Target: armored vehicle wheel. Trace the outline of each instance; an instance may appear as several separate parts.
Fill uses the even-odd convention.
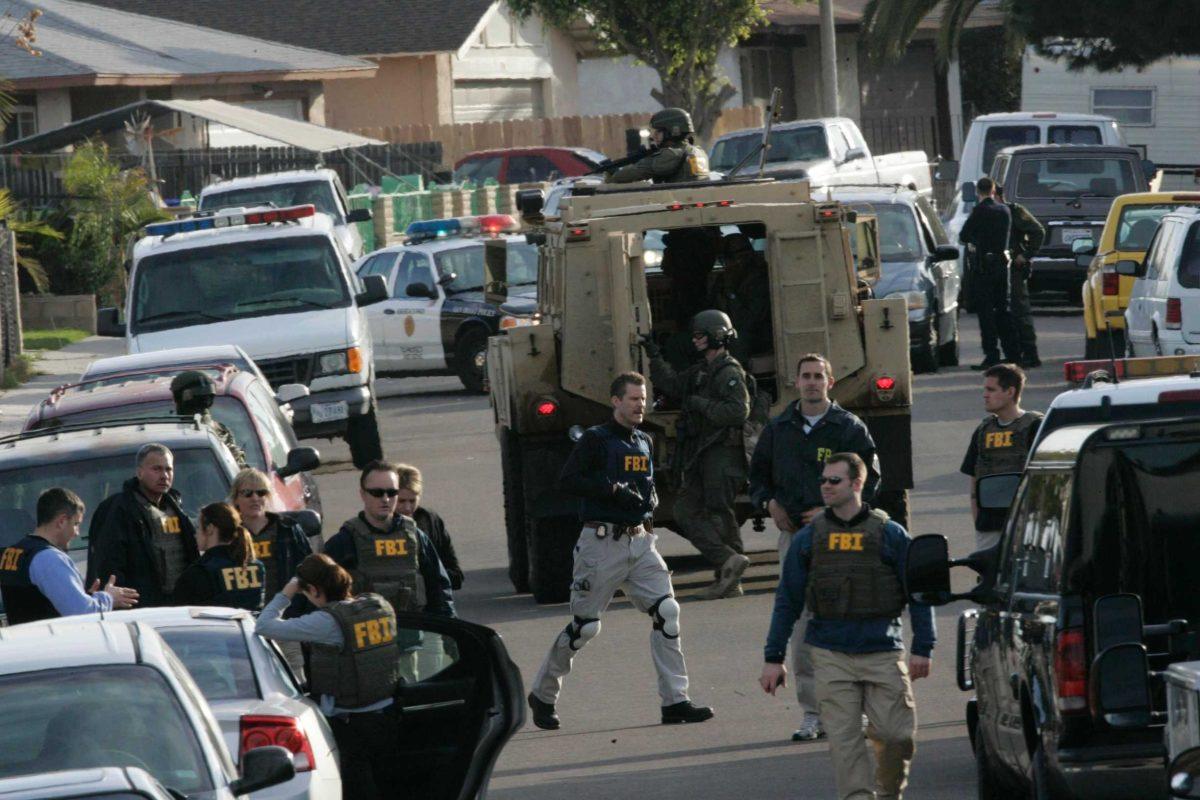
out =
[[[474,393],[485,392],[486,366],[487,336],[483,331],[472,331],[465,334],[458,345],[456,353],[457,374],[467,391]]]
[[[520,441],[511,430],[505,429],[500,440],[506,535],[509,563],[508,574],[514,588],[518,593],[529,593],[529,571]]]
[[[536,602],[540,604],[564,602],[569,599],[573,568],[573,552],[579,531],[579,524],[575,516],[552,516],[529,519],[527,525],[528,575],[530,588]]]
[[[370,461],[383,458],[383,453],[377,418],[377,409],[373,400],[371,410],[365,415],[349,418],[347,432],[345,437],[350,449],[354,466],[359,469],[365,467]]]

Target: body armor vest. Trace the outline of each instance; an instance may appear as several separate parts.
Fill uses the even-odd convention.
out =
[[[338,708],[349,709],[360,708],[393,697],[400,680],[400,651],[396,643],[397,626],[394,611],[388,602],[378,594],[363,594],[351,600],[332,603],[316,613],[329,613],[342,630],[343,644],[340,648],[328,645],[313,644],[311,662],[311,691],[315,696],[330,695]]]
[[[1023,471],[1034,436],[1043,416],[1040,412],[1027,411],[1007,425],[1001,425],[998,418],[994,415],[984,421],[976,431],[977,456],[975,478],[1004,473],[1019,473]]]
[[[14,544],[0,552],[0,595],[3,599],[9,625],[60,617],[59,613],[50,601],[31,580],[29,570],[34,557],[39,553],[53,546],[47,540],[31,535],[27,535]]]
[[[265,569],[261,561],[253,560],[244,565],[235,562],[230,556],[229,548],[223,545],[209,549],[199,561],[209,576],[214,590],[213,605],[257,611],[262,608],[265,584]]]
[[[356,548],[358,564],[355,576],[356,590],[374,592],[383,596],[398,611],[418,611],[425,606],[421,585],[419,566],[419,541],[415,521],[402,516],[399,528],[385,534],[376,532],[359,516],[348,522]]]
[[[640,524],[653,512],[652,500],[654,496],[653,465],[649,437],[636,430],[629,439],[615,433],[605,424],[590,429],[603,441],[605,456],[604,476],[612,483],[625,482],[639,493],[646,502],[644,510],[630,510],[619,507],[613,501],[588,498],[581,498],[579,514],[581,521],[601,521],[632,526]]]
[[[252,535],[255,557],[262,562],[265,570],[264,585],[266,596],[273,596],[281,590],[285,581],[279,573],[279,560],[276,553],[278,533],[278,526],[273,520],[256,535]]]
[[[150,530],[152,543],[158,563],[162,591],[169,598],[180,576],[187,565],[187,558],[182,536],[181,521],[169,504],[166,504],[167,511],[151,503],[138,492],[136,496]]]
[[[864,520],[849,526],[833,520],[826,514],[820,514],[812,522],[813,536],[806,602],[816,618],[838,620],[893,619],[904,609],[905,599],[900,580],[893,567],[882,562],[882,543],[887,514],[872,509]]]

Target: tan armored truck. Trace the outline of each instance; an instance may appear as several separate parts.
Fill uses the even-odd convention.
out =
[[[510,577],[517,591],[531,591],[538,602],[561,602],[569,596],[573,549],[578,533],[577,500],[557,492],[556,478],[580,431],[610,419],[609,385],[616,373],[632,369],[648,374],[649,363],[637,343],[640,336],[650,333],[680,369],[691,354],[689,315],[707,306],[706,294],[722,276],[721,238],[740,233],[749,238],[769,274],[769,329],[744,342],[743,362],[756,379],[758,393],[768,393],[772,417],[799,396],[792,384],[800,355],[815,351],[830,356],[836,380],[834,399],[866,420],[879,449],[883,482],[875,503],[903,522],[907,522],[907,489],[912,487],[911,424],[911,376],[906,308],[904,299],[872,300],[852,257],[851,238],[864,250],[849,211],[837,203],[812,200],[807,182],[775,182],[767,179],[664,185],[580,186],[551,207],[533,210],[540,226],[530,238],[540,244],[538,299],[540,324],[514,328],[489,340],[487,367],[502,462]],[[643,427],[653,438],[659,503],[654,524],[671,529],[677,477],[671,467],[679,436],[679,408],[650,385],[654,402]],[[739,501],[739,518],[762,517],[743,493]],[[505,260],[494,250],[487,262],[499,269]],[[492,274],[493,290],[502,288],[503,276]]]

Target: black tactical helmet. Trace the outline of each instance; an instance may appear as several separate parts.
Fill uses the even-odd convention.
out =
[[[725,347],[729,340],[736,338],[737,334],[728,315],[717,309],[707,309],[696,314],[692,323],[692,331],[696,333],[704,333],[708,338],[709,348]]]
[[[657,112],[650,118],[650,128],[662,130],[667,138],[680,138],[694,132],[691,118],[689,113],[683,109],[675,107],[668,107]]]
[[[215,391],[212,381],[204,372],[190,370],[181,373],[174,378],[171,383],[171,389],[177,413],[188,416],[206,411],[212,406],[215,398]]]

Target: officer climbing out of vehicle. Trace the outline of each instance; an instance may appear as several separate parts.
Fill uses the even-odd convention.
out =
[[[200,510],[197,544],[202,554],[199,561],[185,569],[175,586],[174,601],[177,605],[202,605],[219,606],[258,611],[263,606],[266,569],[262,561],[255,557],[254,543],[249,532],[241,523],[241,518],[236,509],[225,503],[212,503]]]
[[[1040,412],[1023,410],[1018,403],[1027,377],[1020,367],[1012,364],[998,364],[984,371],[983,400],[987,415],[973,433],[960,469],[962,473],[971,477],[971,502],[976,531],[976,550],[985,549],[998,543],[1006,515],[1005,511],[981,510],[978,503],[977,488],[979,479],[988,475],[1022,472],[1044,415]]]
[[[751,401],[747,376],[741,364],[727,350],[728,344],[738,336],[728,316],[722,311],[711,309],[697,313],[691,324],[693,346],[705,359],[678,374],[662,357],[657,345],[647,336],[640,341],[650,359],[651,378],[655,386],[681,402],[682,414],[677,426],[679,441],[675,458],[681,486],[674,509],[675,518],[680,521],[682,533],[717,570],[716,580],[699,595],[703,599],[741,596],[740,577],[750,563],[744,552],[734,503],[746,480],[746,461],[743,430],[750,413]]]
[[[224,424],[212,418],[211,409],[215,401],[215,390],[211,379],[203,372],[196,370],[190,370],[178,374],[172,381],[170,386],[177,414],[190,417],[199,415],[203,424],[211,426],[229,450],[240,467],[248,467],[244,452],[237,443],[231,431]]]
[[[1010,267],[1008,250],[1011,222],[1009,208],[995,199],[995,185],[991,178],[984,176],[977,181],[976,188],[979,200],[964,224],[959,237],[961,242],[973,246],[973,251],[968,254],[967,270],[972,274],[969,282],[973,287],[971,301],[978,315],[984,360],[972,369],[983,370],[1001,362],[1001,346],[1006,361],[1017,362],[1020,356],[1020,345],[1010,305]]]
[[[403,763],[399,758],[399,722],[393,706],[395,693],[401,681],[397,623],[394,609],[388,601],[375,592],[351,596],[351,576],[324,553],[306,556],[294,576],[263,610],[256,624],[256,633],[271,639],[311,644],[312,650],[309,689],[330,723],[338,747],[344,797],[368,800],[397,797],[405,784]],[[295,619],[282,618],[297,593],[303,593],[317,610]]]
[[[647,154],[633,162],[620,167],[607,175],[606,180],[613,183],[624,183],[651,180],[655,183],[672,183],[707,180],[709,176],[708,158],[704,151],[695,145],[693,137],[694,131],[690,114],[682,108],[669,107],[656,112],[650,119],[653,146]]]
[[[811,647],[819,712],[829,735],[838,798],[848,799],[901,798],[914,752],[916,720],[911,681],[928,676],[936,637],[932,609],[922,604],[908,606],[913,629],[912,652],[906,663],[900,615],[906,604],[903,583],[909,537],[904,528],[861,501],[867,467],[855,453],[834,453],[825,460],[820,491],[826,508],[796,535],[783,561],[764,657],[760,688],[772,695],[786,683],[785,652],[796,620],[807,606],[814,612],[804,635]],[[877,765],[872,769],[865,742],[862,721],[865,712],[868,736],[874,744]]]
[[[115,577],[110,576],[103,588],[97,578],[90,591],[85,591],[81,575],[66,551],[70,542],[78,536],[85,509],[83,501],[72,491],[58,486],[42,491],[37,500],[35,530],[0,552],[0,592],[9,625],[60,617],[129,608],[138,603],[136,590],[115,586]]]
[[[752,355],[772,350],[772,328],[769,279],[767,265],[761,254],[755,251],[749,237],[742,233],[734,233],[722,237],[721,244],[723,271],[713,289],[713,306],[727,313],[738,335],[729,345],[730,353],[744,366],[748,368]]]
[[[1041,365],[1029,293],[1029,279],[1032,271],[1031,260],[1041,248],[1045,237],[1045,229],[1027,208],[1016,202],[1009,202],[1004,199],[1003,187],[996,185],[996,199],[1008,207],[1011,217],[1009,249],[1012,256],[1011,275],[1011,309],[1021,350],[1019,365],[1024,368],[1035,368]]]
[[[686,667],[680,643],[680,606],[675,598],[669,571],[657,550],[651,520],[657,501],[650,436],[637,429],[644,419],[646,404],[646,380],[635,371],[619,374],[610,385],[613,420],[585,430],[563,466],[558,482],[560,491],[580,498],[579,513],[582,527],[574,552],[570,605],[573,618],[557,636],[533,680],[528,700],[534,724],[541,729],[557,729],[561,726],[555,705],[576,653],[601,631],[600,616],[620,587],[637,609],[652,618],[651,654],[658,677],[662,724],[702,722],[713,717],[713,709],[694,705],[689,698]]]

